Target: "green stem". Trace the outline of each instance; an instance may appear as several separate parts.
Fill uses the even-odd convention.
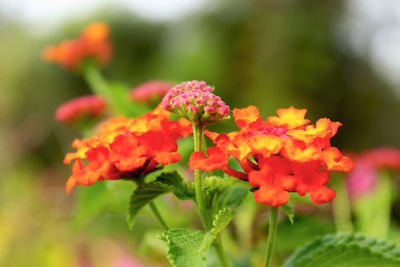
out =
[[[169,228],[165,221],[158,210],[155,204],[153,203],[155,202],[150,202],[149,205],[154,214],[157,218],[161,224],[165,229],[167,232],[169,229]]]
[[[202,188],[202,175],[201,170],[195,169],[194,174],[195,185],[196,199],[196,203],[199,210],[201,219],[204,227],[207,232],[212,228],[212,224],[209,213],[207,209],[204,204],[204,198]],[[220,241],[220,236],[218,236],[217,240],[213,243],[213,247],[216,254],[218,258],[220,265],[224,267],[231,267],[230,261],[225,252],[222,244]],[[194,147],[194,151],[202,151],[203,131],[203,126],[201,125],[193,124]]]
[[[215,251],[219,261],[220,265],[226,267],[230,267],[232,266],[230,261],[226,254],[221,241],[220,234],[217,238],[217,239],[213,244],[214,251]]]
[[[346,186],[345,181],[343,176],[339,176],[341,177],[337,177],[336,182],[333,186],[336,191],[336,198],[332,201],[334,218],[337,232],[353,232],[353,225],[351,220],[351,216],[350,203]]]
[[[272,254],[274,250],[276,242],[277,231],[278,225],[278,211],[279,207],[272,207],[271,205],[270,212],[270,216],[269,229],[267,245],[265,267],[269,267],[271,264],[272,258]]]
[[[86,80],[93,92],[98,95],[104,97],[108,100],[111,96],[107,83],[104,79],[100,72],[98,67],[94,64],[87,63],[83,69],[83,73]]]
[[[101,96],[107,100],[107,104],[110,106],[111,110],[119,114],[128,115],[124,107],[123,103],[120,103],[116,97],[110,89],[106,81],[103,77],[97,65],[89,62],[83,67],[83,75],[92,91],[97,95]]]
[[[208,211],[207,210],[205,206],[203,193],[202,188],[202,183],[201,170],[195,168],[194,173],[195,186],[196,198],[196,203],[199,209],[199,210],[203,225],[206,231],[210,230],[212,227],[211,222]],[[194,147],[194,151],[201,151],[202,144],[203,126],[195,124],[193,124]]]

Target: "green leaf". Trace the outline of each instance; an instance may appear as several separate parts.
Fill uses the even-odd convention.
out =
[[[140,183],[134,192],[131,197],[129,204],[129,210],[127,220],[131,229],[133,227],[136,215],[144,206],[159,196],[165,193],[172,192],[180,199],[187,199],[194,198],[194,190],[187,184],[183,180],[180,175],[176,172],[169,173],[162,173],[155,181],[148,183]]]
[[[200,254],[203,258],[204,259],[207,252],[209,248],[217,237],[220,232],[226,227],[233,218],[235,214],[235,213],[232,209],[228,208],[224,208],[224,209],[219,210],[218,214],[215,217],[212,223],[213,224],[213,228],[205,234],[204,239],[201,245],[199,252]]]
[[[157,181],[165,185],[166,185],[170,186],[170,190],[175,194],[178,199],[184,200],[195,199],[195,191],[191,183],[186,183],[180,175],[175,171],[175,172],[166,173],[162,173],[156,180]]]
[[[197,266],[202,262],[199,259],[199,251],[203,240],[205,235],[203,231],[196,230],[178,229],[172,229],[159,236],[159,238],[167,242],[168,246],[168,250],[167,257],[170,261],[173,266],[180,267],[192,267]]]
[[[362,235],[344,234],[338,234],[336,235],[329,235],[316,239],[294,253],[286,262],[282,267],[320,267],[339,267],[378,266],[400,266],[400,248],[395,245],[394,243],[385,241],[378,241],[373,238],[368,238]]]
[[[218,200],[218,209],[221,209],[226,207],[230,208],[234,208],[240,205],[246,197],[249,190],[246,188],[239,186],[233,186],[222,193]]]
[[[205,233],[203,231],[199,231],[183,229],[176,229],[170,230],[159,236],[160,239],[167,241],[168,247],[168,251],[167,256],[173,266],[180,267],[192,267],[205,265],[205,255],[208,251],[208,250],[215,240],[220,232],[227,226],[234,216],[234,211],[228,208],[224,208],[216,215],[213,221],[213,227],[209,232]]]
[[[286,203],[287,204],[282,205],[281,207],[284,212],[285,212],[289,219],[292,225],[294,224],[294,217],[295,215],[291,207]]]
[[[157,182],[148,183],[140,184],[133,193],[130,200],[129,205],[128,217],[127,218],[130,229],[133,227],[137,213],[147,204],[162,194],[166,193],[171,191],[169,187],[164,184]]]

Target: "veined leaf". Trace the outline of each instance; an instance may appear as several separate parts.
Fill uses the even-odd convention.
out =
[[[234,216],[234,211],[228,208],[226,208],[219,211],[213,221],[213,228],[206,233],[201,231],[182,229],[175,229],[167,231],[158,238],[167,241],[168,245],[168,252],[167,256],[173,266],[180,267],[192,267],[203,266],[205,263],[205,255],[208,251],[208,250],[215,240],[220,232],[227,226]]]
[[[202,263],[199,260],[199,250],[205,235],[203,231],[196,230],[178,229],[172,229],[159,236],[159,238],[167,242],[168,246],[168,252],[167,256],[173,266],[180,267],[193,267],[198,266]]]
[[[387,266],[400,266],[400,248],[391,242],[383,241],[378,241],[373,238],[367,238],[361,235],[345,234],[338,234],[336,235],[328,235],[317,239],[309,243],[304,247],[296,251],[286,262],[283,267],[336,267]]]
[[[162,173],[159,177],[157,177],[156,181],[161,183],[165,185],[169,185],[171,190],[176,196],[178,198],[182,200],[196,199],[195,198],[195,191],[193,187],[192,187],[190,183],[186,183],[179,174],[175,171],[175,172],[166,173]]]
[[[213,224],[213,228],[205,234],[204,239],[199,250],[200,256],[204,257],[207,252],[209,248],[217,237],[220,232],[226,227],[233,218],[235,213],[232,209],[228,208],[225,208],[220,210],[214,219],[212,223]]]
[[[246,188],[239,186],[234,186],[230,188],[229,188],[224,192],[221,195],[218,200],[218,208],[221,209],[226,208],[224,207],[233,208],[239,206],[243,201],[247,195],[247,194],[249,190]]]
[[[145,183],[139,184],[132,194],[129,205],[129,210],[127,220],[131,229],[133,227],[136,215],[144,206],[159,196],[165,193],[172,192],[180,199],[189,199],[194,197],[194,191],[183,180],[180,175],[176,172],[169,173],[163,173],[154,181],[149,183]]]

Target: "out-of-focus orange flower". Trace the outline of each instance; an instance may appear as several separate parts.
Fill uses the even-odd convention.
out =
[[[42,50],[42,58],[47,61],[58,63],[64,67],[70,69],[77,69],[83,61],[87,58],[95,59],[98,64],[103,65],[107,64],[111,58],[112,54],[112,47],[109,41],[109,34],[110,30],[108,25],[103,22],[93,22],[84,28],[80,36],[74,39],[66,40],[56,45],[48,46]]]
[[[329,179],[329,170],[346,171],[352,170],[353,162],[347,157],[343,156],[337,148],[330,146],[330,139],[335,135],[340,124],[339,122],[333,122],[326,118],[321,119],[314,125],[308,125],[310,121],[304,118],[306,113],[306,109],[297,109],[293,107],[277,110],[278,116],[272,116],[263,121],[257,108],[252,105],[246,108],[233,110],[233,115],[237,124],[242,130],[225,134],[220,134],[213,132],[205,131],[206,135],[214,141],[215,147],[207,149],[207,157],[202,151],[195,152],[191,155],[189,165],[191,169],[200,169],[210,171],[220,168],[226,173],[239,179],[248,180],[249,184],[256,187],[254,194],[255,200],[260,203],[278,206],[285,204],[289,199],[289,192],[296,192],[302,196],[308,193],[312,201],[317,204],[329,202],[335,197],[335,191],[325,186]],[[240,164],[242,171],[234,170],[228,166],[229,155],[234,157]]]
[[[101,116],[104,110],[106,103],[104,99],[98,96],[94,95],[86,95],[88,96],[83,96],[75,98],[63,103],[59,106],[55,112],[54,116],[57,121],[63,122],[69,125],[73,125],[83,119],[88,118],[95,118]]]
[[[168,82],[156,80],[151,80],[153,81],[149,81],[145,82],[130,90],[129,95],[130,99],[135,101],[146,102],[150,102],[152,99],[157,98],[161,98],[175,85],[173,84]]]
[[[177,151],[177,139],[188,136],[192,131],[192,126],[188,121],[184,120],[175,121],[169,120],[169,113],[158,106],[156,109],[141,116],[134,118],[130,118],[120,117],[111,119],[101,125],[101,129],[99,133],[93,137],[74,141],[72,145],[76,150],[76,152],[66,154],[64,161],[65,165],[75,160],[72,170],[73,172],[67,182],[67,192],[69,193],[75,184],[88,185],[92,184],[96,181],[104,179],[119,179],[125,177],[132,177],[136,178],[153,170],[159,165],[165,165],[176,162],[180,160],[180,155]],[[88,164],[84,165],[82,160],[87,160]]]

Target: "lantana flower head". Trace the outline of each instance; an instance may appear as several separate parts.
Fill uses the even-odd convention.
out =
[[[78,69],[85,59],[93,59],[100,65],[104,65],[108,63],[112,55],[112,47],[109,41],[109,36],[110,30],[108,25],[103,22],[93,22],[84,28],[80,36],[76,38],[63,41],[59,44],[45,47],[42,51],[42,56],[44,60],[57,63],[68,69]]]
[[[80,121],[84,120],[87,118],[95,118],[100,117],[103,113],[106,106],[106,102],[102,97],[94,95],[88,95],[75,98],[61,104],[56,110],[54,115],[56,120],[65,123],[69,125],[74,125]]]
[[[352,168],[353,164],[350,158],[343,156],[337,148],[330,145],[330,140],[336,133],[340,123],[324,118],[318,120],[315,125],[311,125],[309,120],[305,118],[306,110],[292,107],[285,109],[277,109],[278,116],[271,116],[263,121],[257,108],[252,106],[242,109],[234,109],[233,114],[236,124],[242,129],[226,134],[220,134],[208,131],[204,132],[214,141],[215,146],[207,149],[208,157],[201,151],[195,152],[191,155],[189,165],[191,169],[200,169],[208,171],[219,169],[234,177],[248,181],[250,185],[255,186],[254,197],[257,202],[274,206],[281,206],[289,201],[289,192],[296,192],[302,196],[308,193],[312,201],[317,204],[329,202],[335,197],[336,192],[326,186],[329,179],[329,170],[348,171]],[[228,166],[229,157],[235,158],[240,164],[242,170],[235,170]]]
[[[153,81],[149,81],[145,82],[130,90],[129,95],[130,99],[136,101],[145,102],[149,102],[155,98],[159,98],[158,100],[162,97],[173,87],[173,83],[157,80],[151,80]]]
[[[66,154],[64,163],[68,164],[74,161],[72,169],[73,172],[67,182],[66,189],[68,193],[76,184],[85,185],[89,185],[99,180],[107,179],[111,180],[120,179],[126,177],[137,178],[153,170],[158,166],[165,165],[176,162],[180,160],[180,155],[177,151],[177,139],[184,137],[190,134],[192,130],[190,123],[182,118],[178,121],[169,120],[169,113],[160,107],[155,108],[157,109],[135,118],[130,118],[120,117],[111,119],[101,125],[101,129],[99,133],[91,138],[77,139],[72,143],[72,147],[76,148],[76,152]]]
[[[162,106],[169,111],[174,112],[189,120],[193,123],[201,125],[208,125],[229,117],[230,109],[220,97],[212,93],[214,89],[203,81],[194,80],[181,83],[170,89],[164,97],[162,101]]]

